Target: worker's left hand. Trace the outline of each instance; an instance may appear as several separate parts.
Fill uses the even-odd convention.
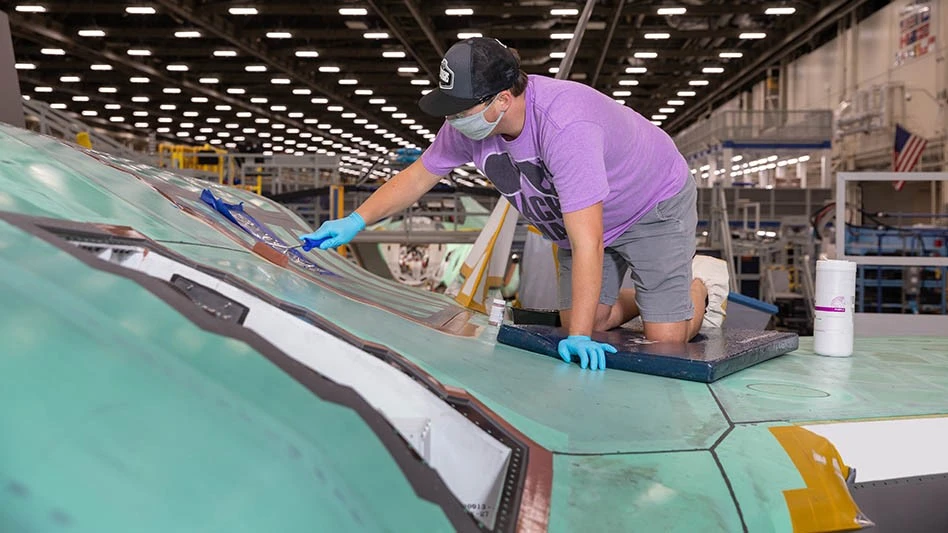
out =
[[[580,359],[580,365],[584,370],[588,363],[591,370],[605,370],[606,366],[605,357],[605,352],[613,353],[617,352],[616,348],[608,344],[591,340],[589,336],[579,335],[572,335],[560,341],[558,347],[558,353],[567,363],[571,362],[572,355],[578,355]]]

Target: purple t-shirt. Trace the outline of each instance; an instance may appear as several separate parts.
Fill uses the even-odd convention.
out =
[[[510,142],[498,134],[479,141],[471,140],[445,122],[431,146],[422,154],[422,163],[429,172],[442,176],[472,161],[512,205],[550,240],[565,248],[570,246],[562,215],[603,202],[604,242],[607,246],[659,202],[676,194],[690,177],[687,163],[670,137],[635,111],[584,84],[531,74],[525,94],[526,116],[522,133]]]

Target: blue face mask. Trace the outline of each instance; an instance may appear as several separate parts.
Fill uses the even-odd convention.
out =
[[[491,123],[484,118],[484,115],[496,99],[496,97],[482,111],[465,117],[447,120],[451,126],[467,137],[473,140],[481,140],[489,136],[493,131],[504,115],[506,111],[501,111],[497,119]]]

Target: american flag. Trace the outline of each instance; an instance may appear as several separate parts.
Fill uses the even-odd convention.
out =
[[[912,133],[907,130],[900,125],[896,124],[895,138],[893,156],[893,172],[911,172],[916,167],[927,144],[927,140]],[[897,191],[901,190],[905,183],[904,179],[893,184]]]

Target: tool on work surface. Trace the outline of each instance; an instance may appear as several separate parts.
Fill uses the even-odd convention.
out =
[[[289,247],[282,247],[276,248],[259,240],[253,247],[253,251],[275,264],[285,267],[289,265],[289,256],[287,255],[289,251],[297,248],[301,248],[305,251],[309,251],[321,244],[325,239],[321,239],[317,240],[308,238],[304,238],[301,244]]]
[[[324,241],[329,239],[328,235],[327,237],[320,239],[313,239],[305,237],[303,239],[304,243],[287,248],[281,253],[285,254],[293,249],[302,247],[303,251],[309,251],[319,246]]]

